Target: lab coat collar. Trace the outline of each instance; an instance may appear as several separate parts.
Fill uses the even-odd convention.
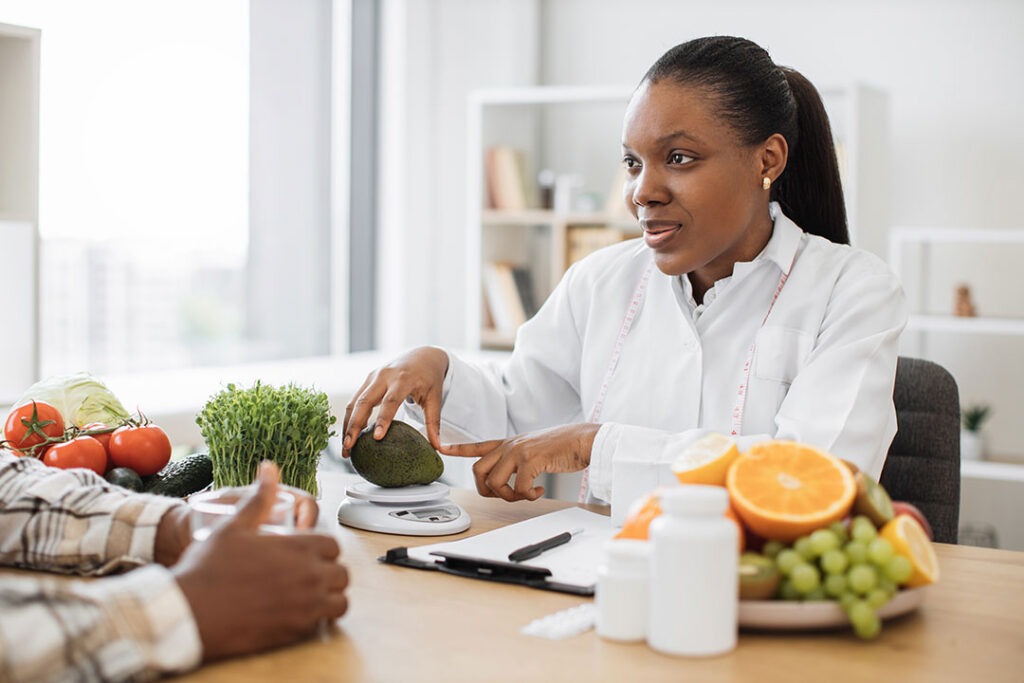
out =
[[[784,214],[777,202],[771,202],[769,208],[774,221],[774,227],[772,235],[763,251],[754,261],[764,258],[775,262],[782,272],[786,272],[794,261],[794,257],[799,247],[803,234],[803,230]]]
[[[766,260],[776,264],[781,272],[787,272],[794,260],[794,256],[798,248],[803,231],[783,213],[777,202],[771,202],[769,208],[774,223],[772,235],[763,250],[750,262],[736,262],[731,278],[734,282],[740,280]]]
[[[752,261],[734,263],[733,274],[716,282],[709,291],[711,301],[730,286],[741,280],[765,261],[770,261],[778,266],[780,274],[788,271],[793,263],[804,231],[784,214],[778,202],[770,202],[769,209],[774,222],[772,235],[765,247]],[[694,300],[692,286],[687,277],[676,278],[682,294],[682,299],[690,313],[698,315],[710,302],[706,297],[704,305],[698,306]]]

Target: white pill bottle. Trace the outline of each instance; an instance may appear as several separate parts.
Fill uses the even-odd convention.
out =
[[[735,649],[738,627],[738,530],[734,522],[725,516],[729,503],[727,491],[720,486],[683,485],[665,490],[659,495],[663,513],[650,524],[651,557],[650,562],[648,644],[653,649],[666,654],[688,656],[714,656]]]

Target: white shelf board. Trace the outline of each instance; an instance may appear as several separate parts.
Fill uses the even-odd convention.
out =
[[[914,228],[893,228],[890,238],[893,242],[912,243],[986,243],[993,244],[1024,243],[1024,229],[976,228],[938,228],[916,227]]]
[[[942,315],[922,315],[917,314],[909,316],[906,331],[925,331],[959,333],[1005,335],[1024,335],[1024,319],[1012,318],[972,317],[962,317]]]
[[[577,103],[589,103],[597,101],[628,101],[634,91],[634,87],[624,86],[537,86],[531,87],[491,88],[473,91],[470,96],[470,102],[479,105],[507,105]]]
[[[607,224],[613,219],[606,214],[598,212],[577,213],[558,213],[551,210],[539,209],[531,209],[516,211],[487,209],[483,211],[482,222],[486,225],[514,225],[549,224],[555,222],[563,222],[569,224]]]
[[[965,460],[961,462],[961,474],[962,478],[995,480],[1000,481],[1019,482],[1024,483],[1024,463],[1018,464],[1014,463]]]

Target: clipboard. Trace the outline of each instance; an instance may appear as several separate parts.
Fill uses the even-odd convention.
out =
[[[577,508],[567,508],[460,540],[413,547],[398,547],[390,549],[378,560],[383,563],[471,578],[526,586],[532,588],[588,596],[592,596],[606,543],[616,532],[609,517]],[[527,562],[520,563],[508,562],[508,554],[514,550],[577,527],[584,530],[566,544],[550,550]]]

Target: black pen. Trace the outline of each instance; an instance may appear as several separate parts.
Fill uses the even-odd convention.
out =
[[[528,545],[515,550],[508,555],[509,562],[520,562],[537,557],[544,552],[551,549],[567,543],[576,535],[584,530],[580,528],[562,533],[534,544]]]

